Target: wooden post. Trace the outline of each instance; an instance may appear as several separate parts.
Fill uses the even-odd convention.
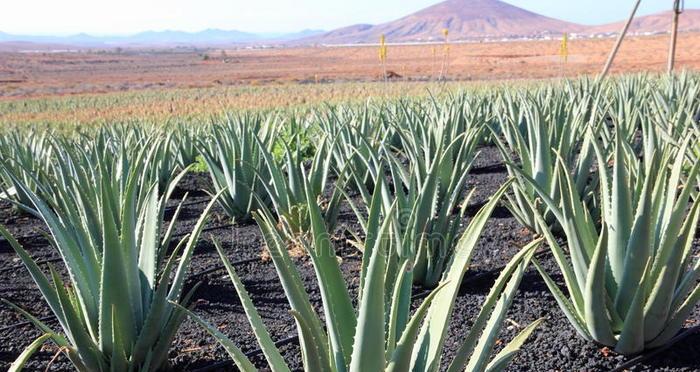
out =
[[[673,11],[673,21],[671,33],[671,42],[669,50],[668,63],[667,70],[669,74],[673,72],[675,62],[675,58],[677,42],[677,38],[679,23],[679,17],[682,11],[681,8],[681,0],[674,0]]]
[[[610,54],[601,74],[599,78],[602,79],[607,75],[625,36],[632,22],[642,0],[637,0],[635,5],[631,13],[629,18],[623,28]]]

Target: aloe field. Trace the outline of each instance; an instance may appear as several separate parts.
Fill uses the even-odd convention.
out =
[[[8,104],[0,144],[0,369],[11,370],[144,371],[483,371],[700,371],[700,74],[682,73],[675,75],[636,75],[488,86],[428,86],[356,85],[338,92],[330,84],[322,89],[333,97],[312,105],[294,95],[286,108],[254,107],[261,94],[282,94],[271,88],[232,92],[252,103],[212,116],[213,107],[176,108],[182,120],[165,120],[159,115],[116,121],[121,111],[111,111],[98,123],[91,112],[77,124],[58,114],[68,105],[94,107],[77,99]],[[176,97],[140,97],[104,96],[98,105],[109,106],[108,99],[138,101],[145,113],[154,101],[185,102]],[[364,100],[369,91],[385,91],[381,99]]]

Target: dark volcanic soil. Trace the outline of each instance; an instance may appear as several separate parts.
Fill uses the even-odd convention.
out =
[[[288,341],[281,349],[292,370],[302,370],[294,322],[288,312],[288,305],[272,263],[259,259],[263,248],[262,237],[255,223],[230,225],[219,208],[215,208],[206,233],[197,248],[191,267],[190,285],[203,282],[197,293],[196,312],[230,336],[244,352],[256,353],[258,346],[230,281],[222,270],[204,275],[196,274],[221,264],[210,240],[215,237],[223,243],[231,261],[244,262],[235,266],[274,339]],[[510,366],[509,371],[604,371],[612,369],[628,360],[580,339],[561,312],[537,272],[531,269],[523,280],[502,333],[503,340],[509,340],[521,327],[538,318],[545,317],[546,321],[534,334]],[[491,218],[483,234],[457,301],[449,332],[444,360],[449,362],[476,315],[498,271],[520,247],[529,242],[530,236],[510,215],[505,208],[499,208]],[[228,356],[221,347],[198,326],[189,320],[184,323],[170,352],[170,361],[174,370],[232,370]],[[0,240],[0,292],[2,297],[28,310],[58,329],[36,287],[7,242]],[[4,304],[0,309],[0,369],[4,370],[39,333],[30,325],[15,325],[25,320]],[[44,227],[37,219],[15,214],[8,204],[0,204],[0,220],[38,260],[57,259],[48,242],[36,233]],[[700,371],[700,335],[695,334],[631,370]],[[486,147],[477,161],[468,186],[478,188],[472,204],[479,206],[499,187],[507,176],[496,148]],[[345,241],[351,236],[345,230],[360,231],[349,207],[341,212],[339,226],[334,232],[337,251],[342,260],[342,269],[351,289],[355,294],[361,255]],[[192,174],[183,181],[179,195],[190,194],[177,231],[182,236],[190,231],[209,199],[200,189],[209,183],[206,175]],[[298,268],[314,303],[320,310],[321,302],[312,267],[307,258],[296,258]],[[53,345],[46,345],[29,363],[28,370],[44,370],[57,351]],[[66,357],[60,356],[50,365],[49,370],[70,370]],[[544,249],[539,256],[542,263],[555,275],[558,269]],[[700,311],[695,310],[686,326],[691,327],[700,323]],[[266,369],[265,360],[259,354],[252,359],[260,369]]]

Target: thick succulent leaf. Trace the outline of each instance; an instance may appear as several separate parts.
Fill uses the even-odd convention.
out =
[[[307,190],[307,203],[310,213],[313,237],[313,247],[308,247],[308,251],[312,261],[320,287],[326,321],[333,357],[337,370],[341,372],[345,370],[345,366],[349,365],[352,352],[352,347],[357,321],[345,280],[340,269],[336,254],[333,248],[315,197]]]
[[[557,174],[561,182],[559,182],[559,192],[561,196],[561,210],[564,220],[560,220],[560,224],[564,230],[567,240],[568,249],[571,257],[571,263],[575,274],[579,283],[585,283],[587,272],[591,259],[597,239],[595,229],[587,226],[584,217],[586,213],[585,208],[582,204],[580,196],[574,195],[575,191],[572,186],[571,177],[564,165],[563,161],[560,160],[557,167]],[[549,205],[552,210],[557,207]]]
[[[565,253],[548,227],[544,219],[539,213],[535,213],[534,216],[548,244],[556,262],[563,274],[564,278],[565,284],[571,297],[572,308],[579,317],[583,317],[583,293],[585,281],[579,281],[576,276],[572,267]],[[530,204],[532,207],[534,210],[534,205]]]
[[[54,314],[57,318],[63,329],[66,329],[67,324],[61,308],[57,293],[56,292],[46,276],[28,253],[6,229],[4,226],[0,225],[0,234],[7,240],[18,255],[22,262],[27,268],[34,281],[37,285],[43,297],[46,301]],[[44,330],[45,333],[49,333],[49,330]]]
[[[440,292],[430,308],[425,322],[420,333],[418,340],[419,347],[414,353],[412,364],[413,371],[423,371],[434,370],[439,364],[447,330],[447,325],[452,312],[455,299],[464,274],[469,266],[474,248],[488,219],[503,195],[510,186],[510,182],[506,182],[491,198],[489,202],[475,215],[456,246],[453,257],[444,276],[442,281],[447,283],[444,289]]]
[[[487,367],[485,371],[488,372],[497,372],[504,371],[508,366],[512,360],[517,354],[522,346],[530,336],[539,326],[544,320],[544,318],[540,318],[527,326],[497,354]]]
[[[106,366],[105,362],[100,351],[104,351],[105,349],[98,347],[87,332],[83,323],[76,312],[62,283],[60,277],[53,267],[49,265],[55,291],[57,295],[62,311],[65,316],[67,328],[64,328],[75,349],[79,351],[81,359],[89,369],[98,370],[104,370]]]
[[[533,263],[542,277],[551,293],[552,293],[557,303],[569,321],[582,338],[592,341],[593,340],[587,329],[586,323],[573,304],[559,288],[554,280],[548,275],[546,271],[535,258]]]
[[[385,277],[387,249],[386,245],[389,240],[385,238],[390,227],[391,220],[386,218],[371,250],[371,258],[364,274],[366,276],[359,308],[350,365],[349,371],[353,372],[372,371],[382,371],[385,367],[385,316],[386,312],[385,303]]]
[[[142,295],[141,272],[139,265],[139,248],[137,244],[137,201],[136,179],[134,176],[129,182],[122,198],[122,204],[114,207],[115,211],[121,211],[120,220],[115,221],[119,236],[119,242],[123,251],[122,257],[125,275],[124,279],[128,295],[128,301],[131,305],[132,316],[134,323],[134,329],[137,333],[144,319],[143,299]],[[127,329],[124,335],[126,337],[134,337]],[[143,293],[149,293],[148,288]]]
[[[17,372],[22,371],[24,367],[27,362],[31,357],[46,341],[53,336],[50,334],[43,334],[26,347],[22,352],[9,367],[8,372]]]
[[[166,322],[169,310],[169,306],[167,298],[170,278],[173,268],[180,253],[185,245],[187,240],[187,235],[174,249],[164,267],[156,289],[148,306],[148,312],[143,324],[139,335],[136,340],[131,357],[133,364],[140,365],[146,361],[151,352],[149,349],[162,336],[163,326]]]
[[[258,372],[255,367],[241,350],[237,347],[233,341],[215,327],[210,324],[188,309],[183,307],[176,303],[171,303],[183,311],[193,320],[198,323],[221,344],[239,369],[244,372]]]
[[[700,260],[695,260],[695,264],[687,271],[677,286],[674,296],[674,300],[671,306],[674,309],[678,309],[683,301],[684,301],[696,284],[697,279],[700,275]],[[682,236],[685,238],[681,240],[685,247],[683,254],[688,262],[693,258],[690,253],[693,247],[694,232],[693,231],[700,222],[700,202],[695,202],[686,220]]]
[[[427,314],[428,310],[436,296],[444,287],[448,283],[443,283],[442,285],[432,290],[430,294],[425,299],[408,323],[392,354],[385,372],[400,372],[409,371],[413,351],[416,345],[416,339],[420,330],[420,326]]]
[[[644,275],[638,284],[638,287],[634,290],[635,294],[629,306],[623,323],[624,325],[615,346],[615,350],[620,353],[626,355],[631,355],[643,351],[645,346],[644,327],[640,326],[644,321],[644,303],[647,290],[646,285],[646,279]],[[650,259],[643,271],[647,273],[651,263]]]
[[[144,204],[144,208],[143,217],[138,227],[140,230],[140,245],[138,263],[141,279],[140,288],[143,295],[143,308],[147,311],[149,305],[155,288],[158,265],[159,254],[158,235],[158,204],[157,189],[153,188],[149,194]],[[172,225],[176,225],[173,221]],[[177,214],[180,208],[178,207]]]
[[[677,334],[680,329],[682,328],[692,311],[700,300],[700,283],[693,290],[686,300],[671,316],[664,329],[655,339],[647,342],[647,347],[652,348],[662,346]]]
[[[621,282],[624,274],[624,266],[626,249],[628,245],[630,232],[632,228],[632,197],[630,188],[631,182],[628,174],[626,161],[623,152],[623,142],[619,130],[616,135],[615,153],[613,167],[613,172],[610,202],[611,203],[603,208],[607,212],[606,223],[608,227],[609,240],[608,247],[608,259],[613,277],[617,283]],[[599,164],[600,167],[604,167],[604,164]]]
[[[406,260],[400,265],[396,264],[398,268],[394,275],[388,272],[385,276],[387,291],[393,291],[389,305],[389,317],[388,332],[386,344],[386,359],[391,361],[391,355],[393,354],[398,342],[401,338],[409,321],[412,289],[413,284],[411,262]],[[396,278],[392,281],[387,278],[392,277]],[[391,265],[392,258],[389,258]]]
[[[691,226],[681,224],[687,208],[687,203],[691,193],[691,187],[685,187],[678,198],[678,202],[674,208],[670,223],[664,232],[660,248],[651,271],[652,288],[645,306],[645,339],[649,341],[653,340],[662,332],[672,313],[671,305],[674,301],[673,297],[679,281],[681,265],[687,253],[685,247],[690,236],[695,235]],[[689,180],[696,180],[700,171],[700,163],[696,163],[690,173]],[[654,270],[654,266],[661,269],[658,271]],[[663,261],[664,256],[668,257]],[[689,228],[690,230],[682,231]],[[682,153],[679,157],[683,157]]]
[[[502,292],[496,291],[490,293],[487,301],[498,298],[491,310],[491,307],[482,308],[482,312],[489,314],[487,322],[479,327],[472,327],[470,334],[474,333],[479,334],[477,343],[473,350],[469,350],[471,357],[467,365],[466,370],[473,371],[483,371],[487,368],[487,364],[506,315],[512,301],[517,292],[518,287],[534,253],[534,251],[538,244],[534,244],[523,249],[525,254],[516,258],[516,267],[504,288]]]
[[[303,363],[308,369],[312,366],[323,366],[323,370],[331,368],[330,353],[327,336],[322,327],[321,322],[312,305],[299,274],[287,251],[287,248],[276,229],[273,221],[269,214],[254,214],[262,233],[289,303],[296,320],[301,340]]]
[[[591,261],[586,279],[584,294],[585,311],[584,315],[589,334],[598,342],[607,345],[614,345],[616,341],[611,327],[611,323],[607,312],[606,299],[607,294],[605,286],[607,242],[607,229],[604,229],[598,242],[597,247]]]
[[[625,256],[624,270],[615,299],[615,307],[618,314],[627,314],[639,288],[641,279],[644,274],[644,268],[652,254],[652,236],[653,232],[652,217],[652,184],[652,177],[647,177],[637,209],[634,222]]]
[[[382,181],[376,185],[369,208],[369,214],[367,218],[367,225],[366,236],[363,247],[364,247],[360,277],[360,289],[358,295],[358,302],[359,304],[364,293],[365,281],[368,279],[367,272],[371,259],[374,256],[373,251],[376,245],[375,243],[381,239],[380,232],[380,215],[382,203]]]
[[[118,372],[127,370],[128,361],[125,349],[127,346],[123,337],[119,322],[117,318],[117,311],[115,306],[112,306],[112,321],[111,323],[113,327],[112,332],[113,339],[112,341],[113,349],[110,360],[109,367],[112,372]]]
[[[163,366],[167,361],[170,348],[182,323],[188,315],[180,308],[173,306],[169,317],[162,327],[156,343],[149,352],[149,353],[146,363],[156,366]],[[191,302],[192,298],[197,291],[201,283],[197,283],[184,295],[181,302],[182,306],[188,306]]]
[[[532,242],[527,245],[518,253],[511,260],[501,272],[490,290],[482,307],[467,336],[456,353],[455,358],[450,365],[448,372],[461,371],[465,369],[484,329],[491,315],[493,309],[512,277],[517,278],[521,278],[524,273],[524,268],[528,265],[536,250],[541,244],[541,239]]]
[[[81,304],[84,308],[84,311],[95,316],[98,312],[99,282],[100,284],[99,271],[100,269],[96,258],[90,255],[84,255],[78,244],[74,238],[64,226],[58,216],[36,195],[26,190],[31,198],[33,204],[38,212],[38,216],[45,222],[48,227],[56,247],[64,262],[76,291],[80,294]],[[91,323],[91,330],[94,325]],[[96,317],[90,316],[91,319]],[[27,187],[22,185],[23,188]]]
[[[290,314],[294,317],[297,323],[298,327],[301,346],[304,353],[304,368],[308,371],[327,371],[336,372],[337,370],[328,362],[328,351],[327,347],[323,348],[319,347],[320,343],[315,338],[314,334],[315,332],[314,327],[309,324],[304,316],[295,310],[290,310]]]
[[[122,330],[124,337],[130,340],[134,338],[137,331],[131,301],[129,285],[125,280],[126,274],[126,262],[125,253],[120,243],[118,228],[114,216],[114,207],[105,192],[102,192],[102,228],[104,236],[103,243],[102,271],[100,285],[99,341],[101,350],[111,354],[113,347],[113,336],[112,331],[115,327],[112,322],[114,318],[119,322],[118,326]],[[112,307],[116,307],[120,311],[114,316]],[[139,307],[142,299],[138,298]]]
[[[285,372],[290,370],[273,341],[244,286],[230,262],[218,241],[214,241],[215,246],[219,255],[223,262],[229,276],[233,283],[239,298],[248,318],[257,340],[273,372]]]

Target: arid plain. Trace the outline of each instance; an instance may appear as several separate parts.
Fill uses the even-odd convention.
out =
[[[135,49],[89,50],[65,52],[0,52],[0,125],[46,124],[68,125],[137,120],[206,120],[230,110],[266,110],[310,107],[324,103],[350,103],[375,98],[417,97],[444,91],[484,85],[523,83],[585,75],[594,76],[600,72],[615,39],[570,39],[566,63],[560,55],[561,40],[552,40],[441,44],[389,45],[386,69],[392,77],[385,83],[377,46],[314,47],[251,49],[173,49],[151,50]],[[625,40],[612,69],[613,74],[637,72],[658,73],[665,72],[669,35],[631,37]],[[700,69],[700,33],[683,33],[679,36],[676,69]],[[446,83],[437,82],[442,74]]]
[[[322,47],[216,50],[128,50],[57,52],[0,52],[0,98],[5,99],[88,93],[100,93],[149,89],[195,88],[236,85],[265,84],[314,83],[382,80],[382,72],[376,46],[347,46],[343,47]],[[449,44],[388,45],[387,69],[400,76],[395,80],[436,80],[442,71],[447,80],[500,80],[553,78],[598,73],[615,39],[572,39],[568,45],[569,53],[568,62],[562,63],[559,53],[561,41],[555,40]],[[631,37],[625,41],[612,72],[664,71],[669,40],[667,35]],[[684,33],[679,38],[677,68],[700,68],[700,33]]]

